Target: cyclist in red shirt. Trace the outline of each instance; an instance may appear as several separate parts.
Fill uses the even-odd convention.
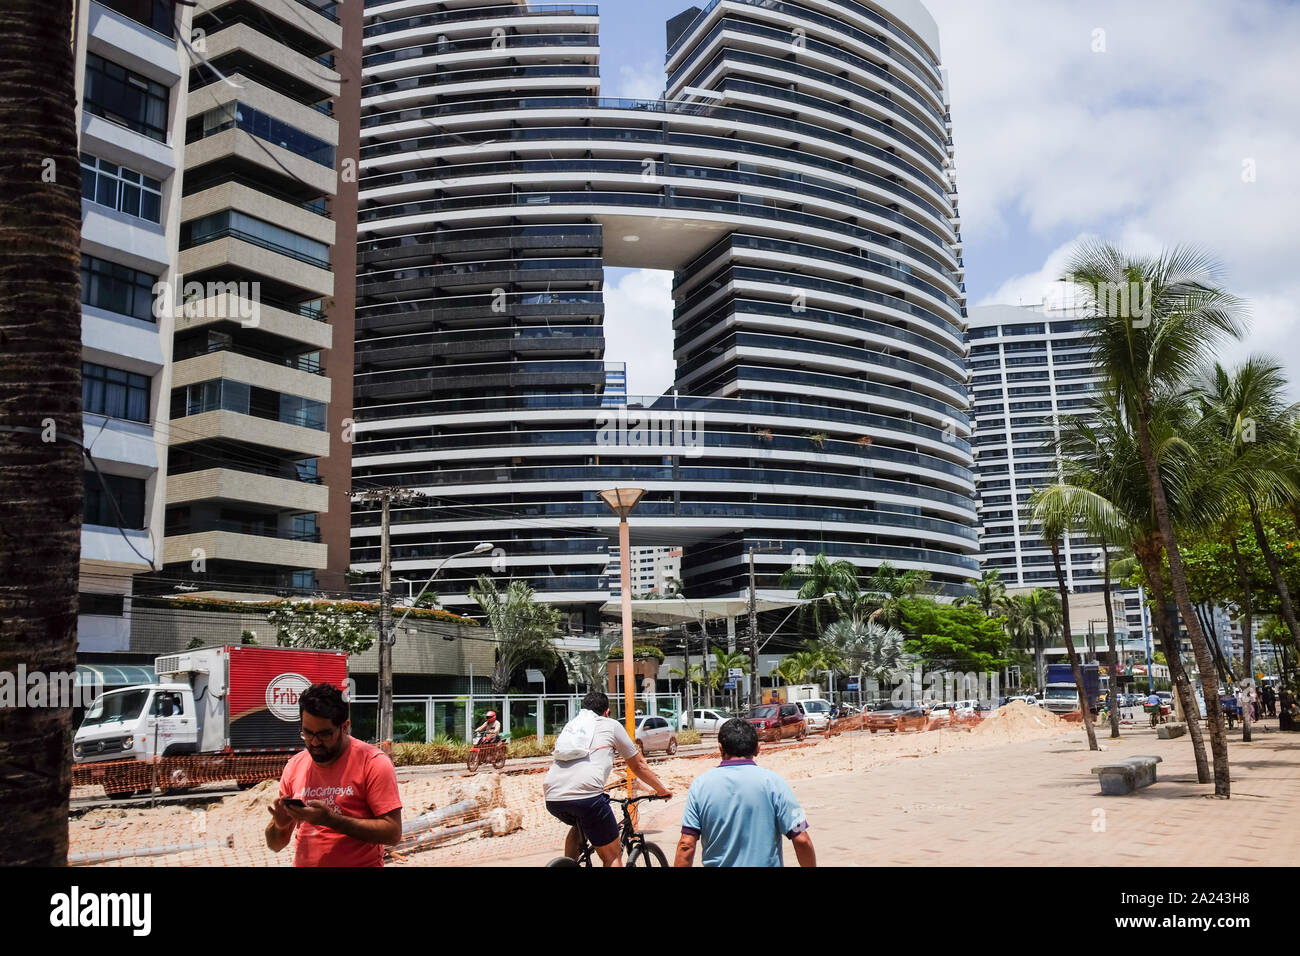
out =
[[[402,836],[401,802],[393,763],[380,749],[351,737],[348,704],[339,689],[327,684],[316,684],[304,691],[299,700],[302,736],[307,748],[290,759],[281,776],[279,795],[269,808],[272,818],[265,831],[266,846],[278,853],[288,844],[295,828],[299,829],[294,866],[383,866],[383,846],[398,843]],[[287,804],[286,800],[302,801],[302,806]]]

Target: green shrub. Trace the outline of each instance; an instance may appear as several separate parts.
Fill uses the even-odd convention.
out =
[[[665,658],[664,652],[657,647],[649,646],[642,646],[633,648],[633,660],[654,658],[662,664]],[[623,655],[622,647],[614,647],[609,653],[609,660],[621,660]]]

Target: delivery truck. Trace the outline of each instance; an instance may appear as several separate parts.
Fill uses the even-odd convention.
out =
[[[1066,713],[1080,709],[1079,695],[1071,665],[1067,663],[1047,664],[1044,696],[1040,701],[1040,705],[1055,713]],[[1097,709],[1101,685],[1098,663],[1080,664],[1085,689],[1085,697],[1092,712]]]
[[[290,754],[302,748],[298,696],[313,683],[328,683],[347,690],[347,656],[345,652],[236,645],[197,648],[156,658],[154,669],[159,682],[107,691],[89,706],[74,739],[74,764],[103,765],[103,773],[90,772],[89,778],[103,784],[110,795],[120,795],[139,774],[131,771],[130,761],[152,763],[158,758],[191,757],[185,764],[192,771],[172,774],[172,782],[183,785],[193,778],[211,776],[240,755]]]

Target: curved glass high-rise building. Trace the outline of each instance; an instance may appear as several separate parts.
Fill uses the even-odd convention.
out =
[[[669,21],[665,96],[651,101],[601,99],[597,6],[468,0],[390,0],[366,3],[358,264],[354,476],[358,488],[393,485],[420,489],[430,497],[393,509],[394,575],[421,581],[440,558],[490,539],[500,552],[447,569],[437,591],[454,605],[475,573],[506,567],[558,604],[593,606],[608,597],[607,541],[616,521],[594,493],[618,485],[648,490],[634,517],[636,543],[683,545],[682,574],[691,594],[738,595],[748,586],[748,548],[781,543],[757,556],[759,591],[776,591],[780,574],[802,555],[848,559],[867,574],[882,563],[927,570],[951,594],[976,575],[976,540],[964,355],[965,296],[949,122],[934,21],[916,0],[715,0]],[[665,268],[675,272],[672,326],[677,388],[665,396],[606,398],[604,268]],[[379,568],[379,519],[373,505],[357,505],[352,560],[364,572]]]

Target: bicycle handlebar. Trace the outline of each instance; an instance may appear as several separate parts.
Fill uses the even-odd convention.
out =
[[[631,798],[620,798],[614,797],[611,793],[610,800],[621,805],[626,806],[645,800],[666,800],[670,798],[656,794],[651,794],[643,795]]]

